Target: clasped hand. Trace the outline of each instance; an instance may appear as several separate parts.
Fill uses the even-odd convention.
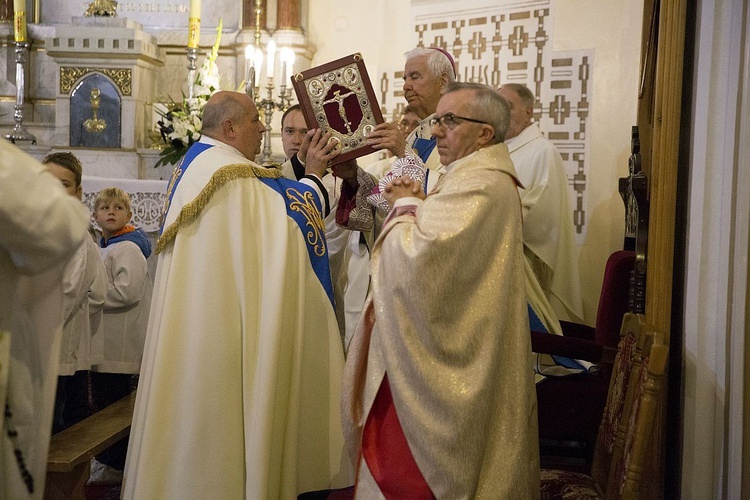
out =
[[[394,207],[397,200],[406,197],[415,197],[424,200],[426,196],[422,188],[422,184],[407,177],[397,177],[390,183],[386,187],[383,195],[391,207]]]

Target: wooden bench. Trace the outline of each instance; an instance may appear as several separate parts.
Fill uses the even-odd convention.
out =
[[[135,405],[136,391],[129,395],[74,425],[52,436],[48,455],[45,493],[44,498],[48,500],[68,499],[77,500],[85,500],[85,485],[90,473],[91,458],[129,434]]]

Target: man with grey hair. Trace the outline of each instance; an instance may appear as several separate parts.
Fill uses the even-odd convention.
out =
[[[519,189],[524,217],[524,253],[555,312],[559,319],[580,322],[584,320],[572,214],[568,199],[567,174],[561,157],[552,142],[542,136],[537,123],[532,123],[535,97],[525,85],[509,83],[501,86],[497,92],[509,102],[511,120],[505,140],[522,185]]]
[[[445,86],[456,79],[455,63],[451,55],[443,49],[418,47],[407,52],[404,73],[404,94],[408,104],[408,109],[416,113],[421,122],[405,138],[397,123],[380,123],[368,137],[367,143],[376,149],[390,151],[395,159],[404,157],[408,148],[418,154],[428,169],[424,187],[426,193],[435,185],[444,171],[435,144],[429,123]],[[346,270],[339,274],[339,281],[346,286],[345,306],[346,310],[345,345],[349,342],[364,302],[368,286],[367,273],[369,254],[382,221],[381,216],[367,203],[367,198],[380,179],[390,168],[363,169],[352,161],[336,166],[333,175],[343,180],[336,210],[335,219],[338,225],[350,230],[345,251],[354,258],[347,259]]]
[[[450,54],[442,48],[430,48],[418,47],[405,54],[404,83],[403,90],[409,109],[415,112],[420,120],[419,124],[405,139],[396,123],[380,123],[367,138],[367,144],[378,150],[388,150],[397,158],[405,157],[407,146],[421,158],[428,170],[424,188],[428,193],[444,172],[439,156],[435,147],[436,143],[429,122],[434,115],[437,104],[446,86],[456,80],[455,62]],[[337,175],[347,180],[342,188],[342,192],[337,211],[337,222],[342,225],[351,229],[366,232],[370,244],[374,238],[375,232],[374,213],[365,200],[379,180],[361,169],[340,169]]]
[[[392,208],[372,252],[372,291],[350,347],[343,380],[342,415],[349,456],[358,469],[356,491],[360,497],[427,498],[538,498],[540,493],[536,401],[534,387],[524,273],[521,212],[515,171],[503,140],[509,121],[507,104],[488,86],[471,83],[451,83],[440,100],[431,121],[439,155],[446,172],[428,196],[419,183],[406,176],[394,179],[383,193]]]

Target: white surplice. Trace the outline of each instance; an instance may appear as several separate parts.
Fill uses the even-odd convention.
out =
[[[542,136],[537,124],[533,123],[516,136],[506,141],[513,162],[523,188],[519,189],[524,217],[524,242],[526,255],[558,318],[576,322],[583,322],[583,310],[572,214],[568,199],[567,174],[561,157],[552,143]]]

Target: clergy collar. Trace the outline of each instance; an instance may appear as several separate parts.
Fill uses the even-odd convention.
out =
[[[221,148],[232,152],[250,161],[254,161],[246,158],[242,153],[232,146],[216,139],[214,139],[206,135],[201,135],[199,142]]]

